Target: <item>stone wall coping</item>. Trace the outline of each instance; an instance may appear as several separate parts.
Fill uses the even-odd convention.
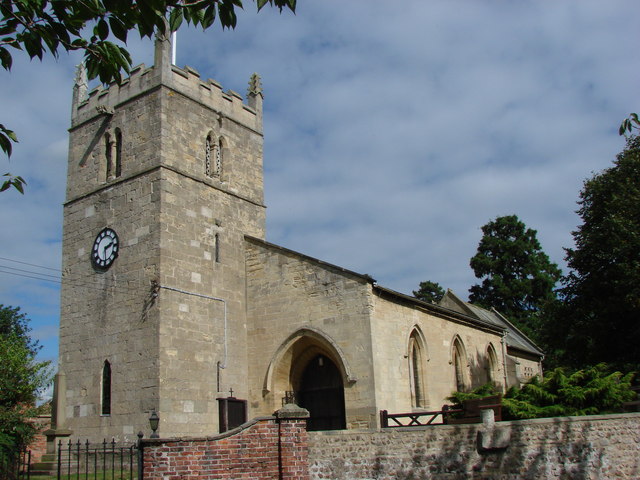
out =
[[[558,417],[550,417],[534,419],[516,420],[495,422],[495,428],[524,426],[529,425],[554,424],[594,422],[599,421],[611,421],[623,419],[640,421],[640,413],[636,412],[629,413],[621,413],[597,415],[574,416]],[[429,431],[435,429],[461,430],[461,428],[466,429],[479,429],[485,426],[481,423],[469,424],[441,425],[406,427],[402,427],[370,429],[361,429],[318,431],[309,432],[310,437],[315,436],[344,436],[360,434],[369,434],[376,433],[391,434],[394,432],[412,432]]]
[[[252,427],[258,423],[267,422],[276,423],[276,416],[264,416],[254,418],[235,428],[214,436],[194,437],[182,437],[160,438],[143,438],[142,441],[143,445],[153,445],[167,443],[194,442],[206,442],[221,440],[237,434]]]
[[[281,420],[286,420],[305,419],[310,417],[310,412],[306,409],[299,406],[295,404],[288,403],[275,413],[276,417]]]
[[[314,264],[322,268],[352,277],[356,278],[363,283],[375,284],[376,281],[371,276],[346,269],[342,267],[329,263],[307,255],[269,242],[265,240],[248,235],[245,235],[245,239],[250,242],[268,249],[277,251],[283,254],[303,260]]]

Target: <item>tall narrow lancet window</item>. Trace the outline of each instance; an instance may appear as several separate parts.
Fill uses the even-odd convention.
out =
[[[487,381],[497,386],[499,382],[498,375],[498,362],[496,353],[494,347],[490,344],[487,349]]]
[[[111,415],[111,367],[109,362],[106,359],[103,366],[102,375],[101,414],[104,415]]]
[[[459,338],[454,339],[453,354],[453,360],[455,379],[456,387],[457,391],[462,392],[466,390],[465,373],[466,365],[467,367],[466,357],[462,343]]]
[[[425,359],[425,350],[424,343],[421,338],[418,331],[414,330],[410,336],[409,345],[409,359],[412,406],[420,408],[426,406],[425,373],[424,365]]]
[[[221,177],[223,164],[223,141],[221,137],[217,142],[214,147],[214,159],[213,172],[213,176],[217,177]]]
[[[109,181],[113,174],[112,172],[113,168],[113,144],[110,133],[106,133],[104,139],[105,137],[105,149],[106,171],[106,180]]]
[[[205,172],[206,176],[211,177],[212,175],[212,159],[213,141],[212,136],[210,133],[205,140]]]
[[[122,133],[120,129],[116,127],[115,134],[115,169],[114,173],[115,177],[120,177],[122,172],[122,151],[123,147],[122,142]]]

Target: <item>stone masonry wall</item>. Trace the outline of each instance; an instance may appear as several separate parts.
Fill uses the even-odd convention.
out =
[[[282,419],[278,422],[275,417],[264,417],[219,436],[199,439],[151,439],[143,441],[144,455],[144,480],[183,479],[208,479],[250,480],[260,479],[307,480],[308,476],[306,423],[304,419]]]
[[[481,424],[387,429],[380,431],[309,432],[309,457],[310,479],[356,480],[481,479],[485,480],[558,479],[640,479],[640,413],[633,414],[542,419],[495,423],[492,429]]]
[[[496,352],[502,352],[500,332],[480,329],[472,324],[453,321],[449,318],[434,315],[418,308],[414,308],[376,296],[372,318],[373,358],[375,375],[376,397],[378,408],[398,413],[411,411],[416,405],[412,403],[412,391],[410,383],[413,379],[410,364],[413,359],[408,349],[410,336],[413,330],[419,332],[424,340],[424,348],[422,361],[423,402],[418,408],[429,410],[440,410],[446,399],[456,388],[455,366],[452,361],[452,350],[454,339],[458,338],[464,347],[465,361],[461,367],[467,388],[475,388],[488,382],[488,360],[487,351],[490,345]],[[503,363],[501,354],[497,358],[496,381],[501,384],[503,376]]]
[[[332,360],[343,374],[347,428],[360,428],[374,426],[377,419],[377,410],[373,402],[375,391],[373,380],[369,313],[371,309],[371,288],[366,278],[256,239],[246,239],[248,346],[250,397],[250,415],[264,415],[279,407],[286,391],[297,391],[304,368],[316,352],[324,354]]]

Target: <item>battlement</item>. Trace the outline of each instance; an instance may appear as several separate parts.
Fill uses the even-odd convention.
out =
[[[72,106],[72,128],[100,115],[112,115],[118,106],[154,89],[162,86],[181,94],[231,120],[258,132],[262,133],[262,94],[259,77],[255,74],[250,78],[246,104],[241,94],[231,90],[223,91],[223,87],[213,79],[203,80],[197,70],[188,66],[180,68],[167,62],[159,61],[156,53],[156,65],[147,68],[143,63],[132,69],[129,76],[122,81],[120,85],[114,82],[107,87],[99,86],[88,92],[86,76],[81,65],[76,76]]]

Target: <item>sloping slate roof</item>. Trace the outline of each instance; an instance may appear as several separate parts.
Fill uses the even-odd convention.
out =
[[[507,346],[513,348],[538,356],[543,356],[544,354],[529,338],[503,316],[494,309],[488,310],[460,299],[450,290],[448,290],[440,303],[447,307],[457,310],[456,306],[461,307],[460,310],[477,318],[483,321],[506,329],[506,334],[505,339]]]

